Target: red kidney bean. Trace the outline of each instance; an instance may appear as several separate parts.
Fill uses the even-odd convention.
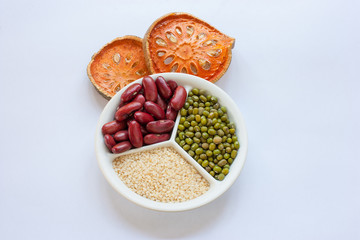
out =
[[[183,106],[186,100],[186,96],[187,94],[185,88],[181,86],[178,86],[175,91],[172,98],[171,99],[169,103],[169,105],[177,111],[181,109]]]
[[[132,146],[130,142],[128,141],[124,141],[122,142],[121,142],[112,147],[111,151],[114,153],[121,153],[126,151],[132,148]]]
[[[105,144],[110,151],[111,151],[113,146],[117,144],[116,143],[113,137],[109,134],[105,134],[104,137]]]
[[[145,102],[145,98],[142,94],[138,94],[133,100],[133,102],[139,102],[143,105]]]
[[[121,121],[119,122],[114,120],[114,121],[109,122],[103,125],[102,130],[103,135],[107,134],[111,134],[109,135],[116,133],[118,131],[122,130],[126,128],[126,123],[125,121]]]
[[[154,118],[148,113],[146,113],[138,111],[134,113],[134,119],[141,124],[143,124],[145,125],[149,122],[154,121]]]
[[[166,133],[164,134],[147,134],[144,138],[144,143],[147,144],[152,144],[168,140],[169,138],[170,140],[170,134]]]
[[[142,88],[142,85],[138,83],[134,83],[136,84],[133,84],[126,89],[121,96],[121,101],[126,102],[128,102],[134,98],[139,92]]]
[[[168,99],[172,96],[172,92],[171,88],[170,88],[165,80],[162,76],[159,76],[155,81],[157,88],[158,92],[162,98],[167,99]]]
[[[156,102],[165,112],[167,105],[165,101],[164,101],[160,95],[159,94]]]
[[[122,101],[121,101],[117,108],[116,107],[116,111],[122,107],[122,106],[126,105],[126,103]]]
[[[174,125],[174,121],[172,120],[157,120],[159,121],[155,121],[149,122],[146,126],[146,128],[149,132],[154,133],[165,133],[171,131]]]
[[[149,132],[145,129],[147,128],[141,125],[140,128],[141,132],[143,136],[147,135]]]
[[[170,105],[168,105],[166,111],[166,119],[167,119],[175,121],[177,116],[177,111],[173,109]]]
[[[123,130],[116,132],[113,137],[115,141],[119,142],[123,141],[128,140],[128,130]]]
[[[131,143],[134,147],[141,147],[143,144],[143,136],[141,132],[140,124],[138,122],[134,121],[130,122],[128,130],[129,138],[129,139]]]
[[[149,76],[145,76],[142,81],[142,82],[144,89],[144,94],[146,101],[149,101],[156,102],[158,94],[156,85],[153,79]]]
[[[142,106],[143,105],[139,102],[131,102],[125,105],[120,108],[119,109],[115,114],[115,118],[117,121],[121,121],[127,119],[134,111],[139,110]]]
[[[146,101],[144,105],[145,110],[152,115],[157,119],[164,119],[165,117],[165,113],[163,109],[157,104],[153,102],[149,101]]]
[[[127,126],[129,126],[130,122],[135,120],[133,115],[129,117],[126,119]]]
[[[172,80],[168,80],[167,83],[170,88],[172,92],[173,94],[174,92],[177,87],[178,86],[176,82]]]

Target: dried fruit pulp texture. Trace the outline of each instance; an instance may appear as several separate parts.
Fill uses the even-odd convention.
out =
[[[152,70],[155,72],[180,72],[192,74],[214,82],[220,78],[227,69],[231,59],[231,48],[235,40],[225,35],[206,23],[189,15],[169,15],[153,27],[148,38],[149,44],[148,49],[150,52],[150,56],[152,63]]]
[[[100,91],[105,91],[108,95],[112,96],[123,87],[137,79],[149,73],[148,72],[143,55],[142,44],[141,40],[137,41],[132,39],[123,39],[119,40],[116,40],[103,48],[95,57],[93,62],[90,67],[90,72],[96,84],[100,89]]]

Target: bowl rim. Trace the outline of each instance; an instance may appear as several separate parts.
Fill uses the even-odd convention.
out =
[[[210,189],[202,195],[194,199],[178,203],[171,203],[157,202],[146,198],[139,195],[134,192],[123,183],[112,168],[112,161],[119,155],[109,153],[103,142],[103,136],[101,130],[103,124],[109,121],[109,116],[113,117],[117,106],[120,101],[121,94],[132,84],[142,81],[143,77],[136,80],[122,89],[116,94],[112,98],[106,105],[100,115],[96,129],[95,136],[95,151],[98,164],[102,173],[109,184],[121,195],[130,201],[140,206],[150,209],[159,211],[172,212],[184,211],[194,209],[212,202],[228,190],[234,183],[242,171],[246,159],[248,148],[248,143],[247,132],[244,120],[241,113],[233,99],[223,90],[216,85],[204,79],[193,75],[180,73],[161,73],[149,75],[155,80],[157,76],[162,76],[167,80],[171,79],[177,82],[184,81],[187,88],[187,93],[191,85],[185,83],[195,81],[195,85],[199,85],[219,98],[219,102],[226,101],[225,106],[232,111],[229,111],[230,118],[236,123],[236,129],[240,144],[240,148],[231,168],[230,172],[223,181],[214,180],[210,182]],[[158,147],[172,145],[188,162],[191,157],[174,141],[179,119],[178,115],[172,132],[170,140],[165,142],[131,150],[123,154],[129,154],[140,151],[145,151],[148,149],[154,149]],[[199,171],[200,168],[204,170],[199,164],[193,161],[192,165]],[[204,177],[208,180],[209,178],[200,173]],[[110,163],[111,169],[108,168]],[[232,168],[235,164],[236,168]],[[240,133],[237,131],[241,129]],[[207,172],[204,173],[208,174],[212,178]]]

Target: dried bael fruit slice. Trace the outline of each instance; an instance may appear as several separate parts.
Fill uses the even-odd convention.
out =
[[[88,66],[87,71],[88,76],[95,87],[105,98],[109,99],[117,93],[123,87],[137,79],[149,74],[145,61],[142,45],[142,39],[135,36],[126,36],[118,38],[107,44],[98,52],[94,54]]]
[[[160,18],[153,23],[148,30],[143,40],[143,44],[146,62],[151,73],[172,72],[179,72],[186,73],[198,76],[208,80],[215,83],[226,71],[230,64],[232,55],[231,50],[234,44],[235,39],[227,36],[216,29],[207,23],[191,15],[184,13],[171,13]]]

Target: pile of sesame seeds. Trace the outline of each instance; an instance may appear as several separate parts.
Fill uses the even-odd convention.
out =
[[[157,202],[181,202],[193,199],[205,193],[209,188],[209,184],[203,176],[177,152],[172,147],[165,147],[121,156],[113,160],[113,168],[121,180],[133,191],[142,196]]]

